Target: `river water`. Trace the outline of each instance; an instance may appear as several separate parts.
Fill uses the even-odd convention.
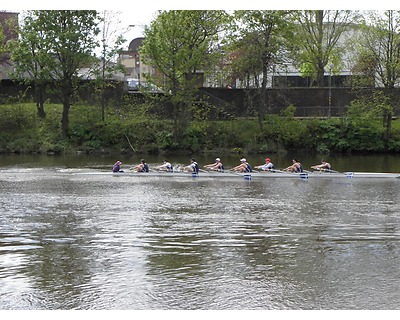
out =
[[[269,310],[400,309],[400,179],[254,179],[250,181],[238,179],[142,177],[116,176],[95,173],[109,170],[115,157],[66,157],[0,156],[0,308],[4,310],[27,309],[54,310],[86,309],[113,310],[172,309],[197,310],[258,309]],[[399,157],[382,157],[369,159],[335,158],[337,167],[346,162],[352,166],[374,162],[376,171],[398,172]],[[286,164],[292,156],[287,155],[281,162]],[[253,162],[263,160],[254,157]]]

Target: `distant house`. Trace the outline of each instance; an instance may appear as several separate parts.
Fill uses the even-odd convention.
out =
[[[124,80],[127,85],[128,90],[137,91],[139,87],[144,87],[152,89],[158,91],[153,87],[147,84],[146,75],[154,76],[154,77],[159,79],[163,79],[163,76],[155,66],[151,66],[144,63],[139,53],[140,46],[142,45],[144,38],[140,37],[132,40],[129,45],[128,50],[124,51],[120,51],[119,56],[119,62],[125,67],[125,71]],[[195,74],[197,75],[189,74],[185,77],[189,80],[196,78],[198,87],[203,87],[205,82],[203,72],[199,71]]]
[[[0,11],[0,27],[4,35],[4,39],[2,45],[5,45],[9,40],[13,39],[17,39],[18,35],[17,29],[18,23],[18,13],[12,12]],[[10,79],[9,74],[13,69],[13,65],[10,59],[10,54],[6,52],[2,52],[4,53],[0,53],[0,79]]]
[[[139,54],[139,50],[144,38],[140,37],[132,40],[128,46],[128,50],[120,52],[119,57],[119,61],[125,68],[124,81],[128,81],[137,83],[136,87],[147,84],[146,83],[145,75],[155,75],[155,68],[144,63]]]

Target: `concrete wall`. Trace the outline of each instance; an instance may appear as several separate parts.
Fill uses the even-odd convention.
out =
[[[342,116],[348,106],[352,100],[356,99],[356,94],[349,88],[319,88],[270,88],[267,93],[267,97],[269,108],[268,113],[278,114],[290,105],[296,106],[296,111],[295,116],[302,117],[325,117],[329,115],[334,116]],[[225,103],[224,108],[233,115],[238,116],[255,115],[254,110],[251,106],[251,101],[255,102],[258,98],[255,91],[242,89],[208,88],[201,88],[202,91],[214,99],[216,106],[218,100],[221,104]],[[400,117],[400,88],[395,88],[392,93],[398,97],[399,105],[395,107],[395,115]],[[331,95],[331,104],[329,104],[329,95]],[[371,88],[366,88],[366,92],[371,90]]]
[[[278,114],[290,105],[296,106],[296,116],[302,117],[317,116],[328,116],[329,110],[329,88],[274,88],[268,90],[267,97],[269,108],[269,113]],[[254,113],[251,104],[256,102],[258,98],[256,91],[252,90],[238,89],[202,88],[203,91],[210,95],[227,103],[226,107],[229,111],[237,116],[246,115],[242,113]],[[351,92],[349,88],[331,88],[331,116],[340,116],[349,104],[356,96]]]
[[[296,106],[296,111],[295,116],[302,117],[327,117],[330,109],[330,116],[342,116],[349,104],[357,96],[348,88],[331,88],[331,105],[329,109],[329,88],[273,88],[268,90],[267,97],[269,109],[267,113],[278,114],[290,105]],[[220,113],[225,115],[225,118],[234,117],[256,116],[256,109],[255,104],[258,98],[254,90],[218,88],[200,88],[198,101],[200,105],[206,103]],[[8,103],[14,101],[32,101],[33,93],[33,89],[25,85],[20,84],[7,80],[2,80],[0,83],[0,103]],[[140,93],[128,93],[124,88],[122,82],[117,87],[109,89],[107,93],[107,99],[113,102],[114,107],[120,106],[125,100],[124,95],[135,95],[135,99],[127,99],[133,103],[139,100],[143,101],[147,98]],[[94,104],[99,102],[99,95],[95,93],[89,82],[83,81],[80,87],[80,100],[90,104]],[[163,116],[167,116],[169,108],[167,106],[157,105]],[[59,103],[55,96],[50,95],[45,99],[50,99],[51,102]],[[394,89],[393,93],[399,97],[397,100],[400,104],[400,89]],[[396,116],[400,115],[400,108],[398,105],[395,111]]]

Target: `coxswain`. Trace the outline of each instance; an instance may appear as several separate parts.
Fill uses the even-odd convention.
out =
[[[122,164],[122,162],[121,161],[117,161],[113,166],[113,167],[112,171],[115,172],[122,172],[124,171],[120,169],[120,168]]]

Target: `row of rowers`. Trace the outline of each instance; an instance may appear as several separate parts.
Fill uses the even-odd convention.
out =
[[[253,171],[252,167],[245,158],[240,159],[240,164],[230,169],[230,170],[245,173]],[[183,167],[179,167],[179,171],[186,171],[199,173],[200,169],[198,164],[194,158],[191,158],[189,165]],[[215,171],[224,171],[225,169],[223,164],[220,158],[216,158],[215,163],[204,165],[204,168]],[[283,170],[290,172],[297,172],[295,173],[303,172],[303,168],[301,163],[297,159],[293,159],[292,164]],[[138,172],[149,172],[150,168],[144,159],[141,159],[141,162],[137,165],[129,169]],[[264,171],[273,171],[275,168],[269,157],[265,159],[265,164],[253,167],[257,169]],[[156,170],[162,171],[173,172],[173,166],[167,160],[163,160],[163,164],[154,168]],[[331,166],[326,160],[321,160],[321,164],[310,167],[317,170],[332,170]],[[124,172],[121,169],[122,161],[117,161],[113,167],[113,172]]]

